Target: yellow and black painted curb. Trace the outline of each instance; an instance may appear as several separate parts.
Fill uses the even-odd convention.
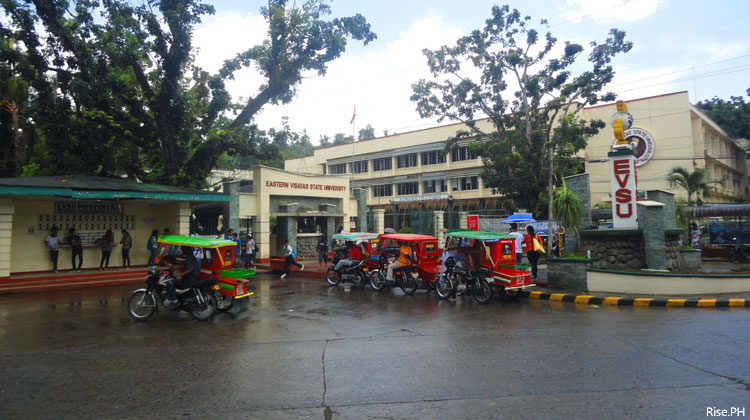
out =
[[[546,293],[539,291],[519,291],[517,296],[532,299],[578,303],[597,305],[625,306],[644,307],[750,307],[750,299],[739,298],[735,299],[664,299],[642,298],[608,297],[598,297],[590,295],[583,295],[556,293]]]

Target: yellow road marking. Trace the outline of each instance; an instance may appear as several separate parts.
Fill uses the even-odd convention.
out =
[[[622,298],[620,297],[608,297],[603,300],[602,305],[617,305],[619,300]]]
[[[535,299],[539,299],[542,293],[541,291],[533,291],[529,293],[529,298]]]
[[[697,306],[700,307],[711,307],[715,306],[716,302],[716,299],[701,299],[697,302]]]
[[[666,306],[669,307],[681,307],[685,305],[686,299],[668,299]]]
[[[577,295],[575,299],[575,303],[589,303],[589,300],[595,296],[587,295]]]
[[[744,306],[745,302],[745,299],[729,299],[729,306],[732,307],[739,307]]]
[[[562,298],[566,295],[564,294],[559,293],[555,294],[551,294],[549,300],[552,301],[562,301]]]
[[[653,299],[651,298],[635,298],[634,301],[633,306],[644,307],[648,307]]]

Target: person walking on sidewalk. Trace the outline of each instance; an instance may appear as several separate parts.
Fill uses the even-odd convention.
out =
[[[100,244],[102,252],[102,257],[100,263],[100,269],[106,270],[108,267],[113,246],[114,246],[114,235],[111,229],[108,229],[105,234],[101,239],[101,243]]]
[[[76,229],[72,227],[69,230],[69,235],[66,239],[66,242],[71,245],[72,249],[71,257],[72,267],[72,272],[80,272],[83,257],[82,256],[83,252],[82,239],[77,233]],[[78,257],[78,264],[76,267],[76,257]]]
[[[155,265],[155,260],[158,248],[158,239],[159,233],[157,229],[153,229],[150,237],[147,243],[147,249],[150,253],[149,259],[146,265],[150,267]]]
[[[50,257],[53,264],[53,272],[56,273],[58,272],[58,263],[59,249],[60,239],[58,236],[58,228],[54,225],[51,230],[49,235],[45,238],[45,243],[49,251]]]
[[[293,265],[297,266],[300,270],[304,270],[304,265],[299,264],[295,261],[296,257],[296,253],[293,247],[290,245],[288,240],[285,240],[284,245],[284,250],[286,254],[283,271],[284,271],[280,278],[282,279],[286,278],[289,273],[289,266]]]
[[[124,269],[130,269],[130,258],[129,253],[132,246],[132,238],[127,230],[123,229],[121,232],[123,236],[120,242],[122,246],[122,264]]]
[[[532,266],[532,272],[533,280],[537,281],[537,264],[540,257],[544,251],[541,238],[537,233],[536,235],[533,226],[527,226],[527,234],[524,238],[524,247],[527,251],[527,257]]]

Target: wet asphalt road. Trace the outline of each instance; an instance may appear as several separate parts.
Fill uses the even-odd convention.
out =
[[[250,298],[247,310],[217,316],[210,322],[196,322],[187,313],[159,312],[146,323],[132,321],[126,313],[125,298],[138,285],[31,295],[0,296],[0,418],[140,418],[379,419],[612,418],[706,418],[706,407],[744,407],[750,417],[750,310],[740,308],[719,309],[602,307],[557,302],[495,299],[485,306],[466,298],[446,302],[421,290],[414,296],[403,295],[400,290],[386,292],[328,287],[319,280],[280,280],[264,275],[256,277],[257,296]]]

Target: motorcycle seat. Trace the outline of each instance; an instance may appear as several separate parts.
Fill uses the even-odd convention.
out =
[[[408,266],[404,266],[394,270],[394,272],[414,272],[416,268],[414,265],[410,265]]]
[[[207,279],[201,280],[197,280],[188,284],[187,288],[199,288],[213,285],[216,281],[216,277],[212,277]]]
[[[482,277],[486,277],[490,275],[491,273],[488,269],[482,268],[475,270],[470,270],[470,274],[473,276]]]

